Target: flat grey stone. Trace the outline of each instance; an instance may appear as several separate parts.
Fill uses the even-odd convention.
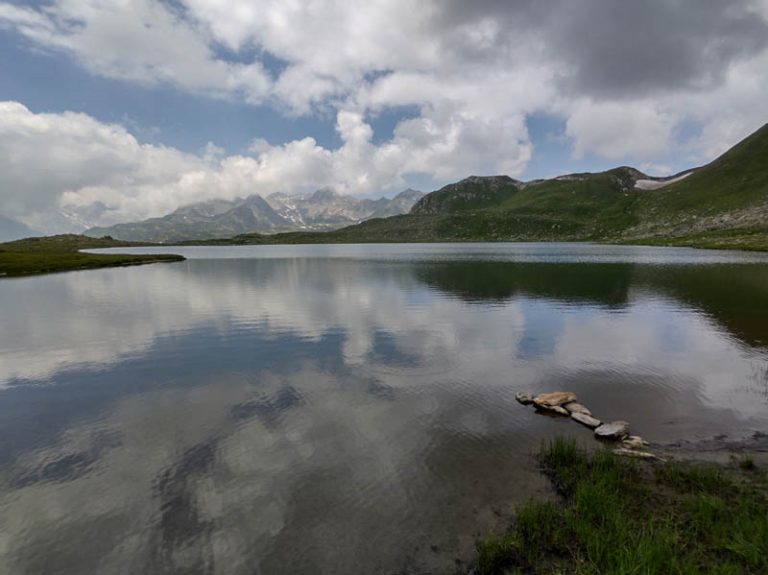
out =
[[[609,439],[622,439],[629,435],[629,429],[630,431],[629,423],[625,421],[616,421],[608,423],[604,423],[595,429],[595,435],[602,438]]]
[[[592,412],[585,406],[579,403],[574,401],[575,402],[569,402],[561,406],[571,413],[581,413],[590,416],[592,415]]]
[[[570,417],[576,421],[588,427],[593,429],[600,426],[602,423],[601,421],[589,415],[579,412],[571,412]]]

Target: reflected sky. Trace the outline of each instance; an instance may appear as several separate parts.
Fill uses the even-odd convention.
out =
[[[281,246],[262,248],[189,248],[187,262],[4,280],[0,284],[0,555],[12,573],[47,572],[72,573],[383,573],[454,572],[456,558],[469,558],[474,536],[500,526],[514,504],[547,490],[530,456],[543,438],[566,432],[591,443],[590,433],[569,422],[538,416],[513,402],[517,390],[571,389],[602,418],[629,420],[644,437],[661,442],[768,430],[768,265],[752,255],[638,247],[453,245],[449,246]]]

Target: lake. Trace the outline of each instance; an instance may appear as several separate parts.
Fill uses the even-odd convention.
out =
[[[466,568],[475,538],[504,527],[515,507],[530,498],[552,496],[532,455],[547,438],[568,434],[589,447],[596,445],[589,430],[569,420],[539,415],[514,401],[516,391],[572,390],[599,418],[630,420],[634,432],[659,444],[768,431],[768,255],[746,253],[581,244],[433,244],[427,245],[193,247],[131,250],[182,253],[184,262],[0,280],[0,567],[3,574],[337,574],[452,573]]]

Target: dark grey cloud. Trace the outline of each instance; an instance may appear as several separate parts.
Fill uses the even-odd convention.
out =
[[[732,62],[762,50],[768,41],[768,24],[752,11],[750,1],[695,0],[658,0],[654,2],[617,2],[601,0],[583,0],[574,4],[552,30],[552,39],[563,58],[576,68],[571,80],[574,88],[599,95],[617,96],[650,90],[708,87],[718,84]],[[574,9],[581,3],[586,9]]]
[[[533,36],[540,40],[545,54],[563,65],[562,80],[564,88],[577,93],[610,98],[641,95],[657,91],[706,88],[719,84],[732,62],[755,55],[768,45],[768,25],[752,0],[653,0],[645,2],[626,2],[611,0],[481,0],[472,2],[450,0],[436,25],[451,28],[490,18],[499,23],[507,33],[500,34],[498,50],[503,53]]]

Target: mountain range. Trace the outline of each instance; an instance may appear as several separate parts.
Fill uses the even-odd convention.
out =
[[[380,218],[407,213],[416,202],[423,196],[422,192],[410,189],[401,192],[393,198],[362,199],[340,194],[330,189],[322,189],[313,193],[294,195],[275,193],[263,198],[257,194],[235,200],[211,200],[182,207],[165,216],[132,223],[125,223],[107,227],[94,227],[87,230],[84,235],[95,237],[110,236],[118,240],[164,243],[222,238],[248,233],[271,233],[295,231],[327,231],[354,224],[373,218]]]
[[[235,244],[264,243],[416,242],[425,241],[583,241],[674,244],[749,249],[768,249],[768,126],[767,124],[709,164],[663,178],[651,177],[632,167],[619,167],[604,172],[570,174],[550,179],[523,182],[507,176],[471,176],[426,195],[415,203],[409,214],[371,220],[326,233],[248,234],[235,237],[227,242]]]

